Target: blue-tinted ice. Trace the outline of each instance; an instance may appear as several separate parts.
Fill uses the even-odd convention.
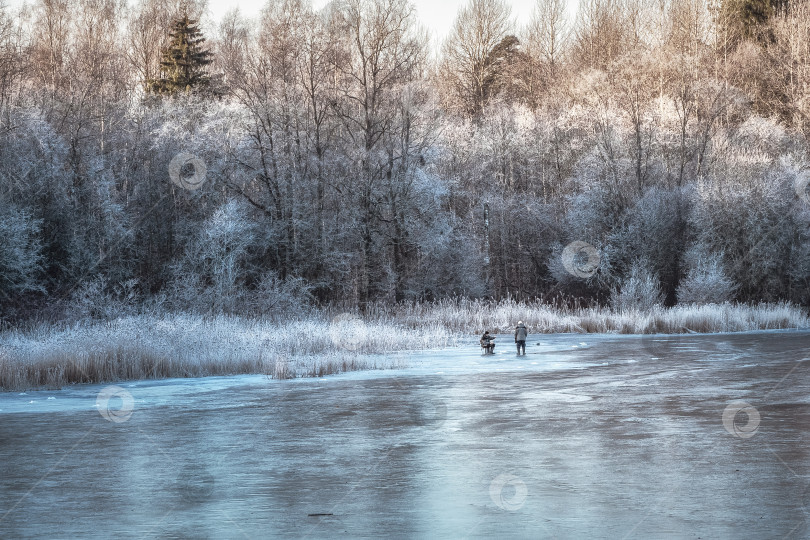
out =
[[[495,356],[481,356],[476,339],[470,338],[459,349],[409,355],[410,369],[354,373],[320,379],[277,381],[258,376],[117,383],[132,398],[131,415],[105,416],[98,398],[105,385],[0,394],[0,538],[338,538],[389,537],[494,538],[805,538],[810,532],[810,382],[810,334],[804,331],[712,336],[531,336],[525,357],[515,357],[510,336],[499,338]],[[107,406],[114,412],[126,402],[114,393]]]

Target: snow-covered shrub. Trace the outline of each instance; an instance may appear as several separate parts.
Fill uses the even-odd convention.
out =
[[[302,316],[310,310],[314,301],[312,293],[313,287],[303,279],[290,276],[283,280],[276,273],[270,272],[263,277],[255,293],[248,293],[245,305],[250,306],[256,315],[273,319],[279,317]]]
[[[66,312],[67,316],[75,320],[90,319],[110,320],[132,314],[136,311],[137,293],[137,281],[133,279],[119,284],[110,284],[106,277],[100,276],[83,282],[75,290],[71,296]]]
[[[660,306],[664,300],[658,278],[642,263],[635,263],[628,276],[623,280],[619,286],[612,291],[610,300],[612,308],[617,311],[639,310],[646,311],[652,310],[656,306]]]
[[[686,253],[687,274],[678,286],[677,293],[678,303],[697,304],[722,303],[732,300],[736,292],[737,287],[724,271],[722,261],[722,254],[711,254],[702,249],[695,247]]]

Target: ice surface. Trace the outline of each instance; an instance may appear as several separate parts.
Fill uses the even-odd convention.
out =
[[[474,336],[452,350],[408,354],[409,368],[287,381],[248,376],[118,383],[133,398],[131,415],[105,417],[97,399],[106,385],[77,386],[63,390],[0,394],[0,538],[190,538],[357,538],[362,537],[531,538],[804,538],[810,534],[810,475],[808,419],[810,415],[810,332],[772,332],[713,336],[592,336],[570,335],[531,337],[525,358],[516,356],[510,336],[499,336],[495,356],[482,356]],[[741,400],[756,408],[762,420],[748,439],[728,431],[724,423],[727,408]],[[746,422],[732,415],[730,426]]]

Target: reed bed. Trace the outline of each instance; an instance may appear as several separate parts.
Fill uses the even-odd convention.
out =
[[[575,308],[553,306],[540,301],[520,302],[513,300],[492,301],[460,299],[428,303],[409,303],[391,307],[376,306],[370,315],[380,320],[395,321],[410,328],[417,328],[427,325],[440,325],[455,333],[477,334],[487,330],[491,332],[511,332],[519,320],[523,321],[532,333],[600,333],[645,334],[708,333],[801,328],[810,328],[810,319],[802,308],[787,303],[754,305],[734,304],[687,305],[668,308],[658,306],[648,311],[631,310],[617,311],[605,307]]]
[[[366,322],[356,317],[312,318],[281,323],[227,316],[208,318],[191,315],[169,315],[159,318],[144,316],[129,317],[106,322],[85,322],[61,329],[43,326],[25,331],[10,331],[0,335],[0,389],[7,390],[41,387],[56,388],[75,383],[96,383],[130,380],[244,374],[264,374],[276,378],[321,376],[348,371],[398,367],[401,361],[392,352],[446,347],[455,343],[448,330],[435,324],[409,328],[382,322]]]
[[[797,328],[810,328],[810,319],[801,308],[787,304],[739,305],[731,304],[658,308],[645,312],[631,310],[618,312],[605,308],[570,308],[550,306],[541,302],[458,300],[434,302],[371,307],[363,318],[345,314],[325,314],[282,322],[227,316],[207,317],[187,314],[134,316],[108,321],[86,321],[68,326],[42,325],[24,330],[12,330],[0,333],[0,389],[56,388],[75,383],[99,383],[129,380],[244,374],[262,374],[281,379],[318,376],[358,370],[402,367],[399,352],[444,348],[455,345],[459,336],[484,332],[511,332],[518,321],[524,321],[531,333],[619,333],[624,334],[732,332]]]

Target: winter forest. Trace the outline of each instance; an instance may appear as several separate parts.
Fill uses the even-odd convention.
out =
[[[516,22],[501,0],[468,0],[445,41],[435,48],[407,0],[336,0],[317,12],[304,0],[270,0],[259,19],[245,19],[236,10],[218,22],[209,19],[203,1],[38,0],[21,8],[0,7],[0,317],[6,326],[26,320],[113,316],[147,307],[167,312],[263,315],[331,305],[363,310],[372,305],[457,298],[532,300],[620,309],[727,302],[810,304],[810,210],[808,137],[810,127],[810,0],[580,0],[575,20],[567,17],[565,0],[538,0],[532,20]],[[594,271],[572,273],[564,262],[571,244],[582,253]]]

